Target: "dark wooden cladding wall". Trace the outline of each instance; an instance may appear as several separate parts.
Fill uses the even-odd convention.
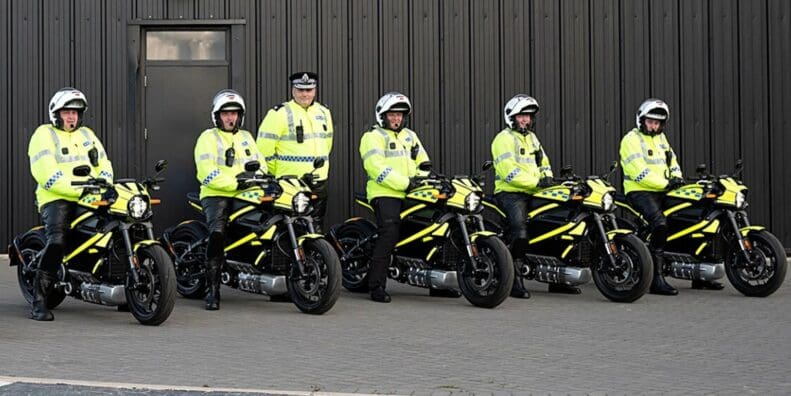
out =
[[[555,168],[571,163],[580,174],[603,172],[617,156],[620,137],[634,126],[635,107],[648,96],[659,96],[671,105],[669,136],[689,176],[701,162],[720,174],[731,170],[737,158],[744,158],[753,221],[770,226],[787,246],[791,246],[791,207],[785,202],[791,191],[791,170],[784,161],[791,148],[791,76],[791,4],[786,0],[739,1],[735,0],[386,0],[371,1],[331,0],[11,0],[0,2],[0,50],[7,61],[0,63],[0,117],[8,132],[0,137],[6,160],[0,192],[0,241],[38,222],[32,203],[35,184],[29,174],[27,145],[34,128],[47,119],[46,104],[55,88],[75,85],[87,94],[91,105],[85,121],[103,138],[119,175],[140,176],[144,171],[142,142],[136,114],[129,114],[137,99],[128,82],[137,70],[137,53],[129,50],[128,23],[143,20],[245,20],[232,39],[241,41],[243,57],[231,60],[244,72],[238,86],[248,101],[248,129],[256,129],[268,108],[289,98],[288,73],[308,68],[321,73],[320,100],[332,109],[336,128],[331,175],[331,223],[362,212],[352,204],[352,191],[364,191],[365,179],[358,153],[359,136],[372,125],[374,103],[382,93],[396,89],[409,95],[415,107],[411,120],[438,169],[450,174],[472,171],[490,156],[489,142],[503,126],[502,106],[514,93],[531,93],[542,103],[537,130]]]

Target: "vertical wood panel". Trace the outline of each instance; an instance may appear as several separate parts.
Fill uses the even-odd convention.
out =
[[[259,27],[258,64],[257,81],[259,108],[259,117],[256,121],[260,124],[268,109],[275,105],[291,99],[288,80],[288,56],[286,36],[288,16],[286,12],[287,0],[271,1],[259,3]]]
[[[745,162],[744,181],[750,187],[751,219],[757,224],[771,224],[769,195],[771,168],[767,160],[769,151],[768,94],[768,81],[767,77],[768,61],[766,28],[767,24],[766,2],[738,2],[738,25],[740,29],[739,43],[741,127],[741,152]]]
[[[736,161],[740,156],[739,71],[738,30],[735,26],[738,17],[737,0],[724,0],[710,3],[710,42],[711,66],[710,73],[711,81],[709,98],[711,105],[711,121],[712,169],[719,170],[732,169]],[[689,176],[694,172],[694,168],[684,169]]]
[[[166,2],[161,0],[137,0],[135,14],[135,19],[165,19]]]
[[[768,164],[766,162],[751,164],[755,168],[762,168],[768,165],[771,173],[772,232],[780,238],[786,248],[791,248],[791,213],[788,209],[787,199],[791,194],[791,187],[788,183],[791,178],[791,168],[787,164],[786,158],[791,151],[791,137],[788,132],[791,128],[791,76],[789,76],[789,65],[791,65],[791,35],[791,3],[783,0],[771,0],[768,5],[769,25],[769,74],[768,81],[770,92],[769,108],[770,120],[769,126],[771,147],[770,160]]]
[[[85,112],[83,123],[93,129],[104,145],[113,146],[113,141],[110,135],[103,127],[106,115],[105,108],[107,104],[103,88],[109,81],[105,78],[106,63],[103,41],[105,36],[102,28],[105,23],[102,12],[104,2],[100,0],[75,0],[74,5],[75,10],[74,33],[74,47],[73,56],[80,61],[75,62],[73,85],[85,94],[89,104],[89,109]]]
[[[0,63],[0,91],[7,94],[0,96],[0,120],[2,120],[2,127],[7,131],[0,134],[0,153],[7,161],[0,171],[0,177],[9,182],[17,170],[13,170],[12,164],[8,161],[10,153],[10,136],[16,132],[11,129],[11,121],[9,115],[10,98],[15,94],[10,91],[10,44],[12,40],[10,2],[6,1],[0,3],[0,21],[4,24],[0,31],[0,54],[6,61]],[[0,251],[6,250],[3,246],[9,241],[13,231],[10,227],[11,206],[18,206],[8,198],[10,183],[0,183],[0,201],[5,203],[0,210]]]
[[[382,1],[380,5],[379,18],[379,58],[383,60],[379,65],[381,75],[380,82],[380,88],[381,92],[397,91],[409,95],[413,94],[408,91],[410,80],[410,69],[411,65],[406,56],[410,51],[409,47],[410,21],[407,1]]]
[[[671,116],[665,127],[667,137],[671,145],[680,157],[684,158],[685,148],[681,141],[681,129],[678,115],[683,111],[680,98],[680,79],[681,75],[679,67],[680,55],[679,43],[678,4],[677,0],[655,0],[648,3],[650,16],[649,21],[651,27],[649,45],[651,91],[650,96],[664,100],[670,108]]]
[[[31,175],[27,151],[30,138],[37,127],[48,120],[47,105],[51,92],[44,92],[43,70],[42,21],[44,11],[41,2],[25,0],[16,0],[11,2],[11,22],[10,62],[11,74],[10,83],[11,91],[15,95],[9,106],[9,113],[14,115],[10,120],[11,130],[8,162],[15,171],[10,180],[10,202],[14,203],[14,213],[9,222],[12,235],[39,223],[39,219],[34,204],[34,192],[36,185]]]
[[[354,148],[350,156],[352,160],[350,167],[353,181],[352,186],[354,192],[365,192],[365,185],[367,177],[363,169],[359,152],[359,144],[362,134],[369,129],[374,122],[374,108],[376,102],[383,92],[379,91],[379,67],[380,61],[378,49],[378,10],[376,2],[368,1],[349,5],[351,37],[350,72],[351,107],[350,137]],[[353,205],[352,213],[365,215],[367,213],[357,205]]]
[[[711,139],[710,134],[710,101],[708,40],[709,34],[707,8],[707,2],[703,0],[688,0],[681,2],[680,27],[680,36],[685,41],[681,48],[681,66],[679,71],[681,75],[681,88],[679,101],[675,112],[678,116],[675,124],[677,133],[681,139],[683,151],[678,153],[682,169],[688,176],[693,174],[696,164],[703,163],[710,164]]]
[[[501,128],[502,113],[500,84],[501,78],[501,61],[499,41],[500,10],[497,2],[472,2],[471,23],[471,36],[472,46],[471,61],[472,84],[470,92],[472,101],[471,105],[472,111],[471,130],[472,154],[465,168],[459,169],[463,174],[474,173],[480,170],[480,165],[484,160],[491,159],[491,141]]]
[[[240,27],[244,32],[243,39],[244,56],[245,60],[243,65],[244,85],[239,88],[246,102],[247,110],[245,122],[245,129],[256,135],[259,123],[266,113],[267,108],[262,108],[258,95],[258,81],[260,77],[257,66],[261,52],[266,52],[267,48],[261,48],[257,33],[261,22],[257,16],[256,0],[237,0],[230,3],[227,16],[230,19],[243,19],[246,23]],[[231,59],[232,63],[239,60]]]
[[[195,11],[196,5],[194,0],[166,0],[164,1],[167,14],[167,19],[195,19]]]
[[[502,0],[500,36],[496,41],[501,49],[501,70],[502,92],[500,100],[502,102],[501,109],[510,98],[519,93],[531,94],[534,84],[531,75],[534,60],[531,56],[531,31],[533,24],[530,18],[530,2],[522,0]],[[504,121],[501,121],[500,125],[504,127]]]
[[[417,132],[432,162],[438,166],[441,162],[441,134],[442,134],[440,113],[441,105],[441,68],[437,67],[440,50],[440,33],[439,29],[441,16],[438,1],[415,0],[411,2],[411,13],[412,31],[410,35],[411,42],[409,55],[412,73],[410,92],[414,104],[420,107],[415,108],[410,120],[411,128]]]
[[[334,126],[333,148],[330,159],[331,164],[329,182],[330,199],[328,205],[342,210],[329,210],[325,223],[326,227],[341,222],[345,219],[351,209],[353,201],[350,189],[353,179],[351,174],[360,170],[350,168],[351,156],[359,156],[355,147],[358,143],[354,131],[350,130],[349,111],[349,49],[348,45],[349,39],[347,4],[344,0],[326,0],[321,3],[320,15],[321,23],[320,41],[321,55],[319,69],[321,78],[320,82],[321,102],[331,110]]]
[[[229,6],[226,0],[198,0],[197,3],[196,18],[201,19],[226,19],[239,18],[238,13],[232,17],[227,15],[226,12]],[[246,1],[235,0],[231,3],[234,8],[238,9],[246,6],[250,3]],[[253,12],[247,15],[255,15]]]
[[[604,0],[597,3],[592,9],[591,32],[592,36],[591,61],[592,100],[591,107],[591,118],[592,138],[589,150],[592,160],[592,173],[600,174],[609,169],[611,162],[619,160],[619,147],[622,134],[620,99],[621,91],[621,77],[619,65],[620,56],[619,39],[619,12],[617,0]]]
[[[561,62],[559,49],[561,44],[560,33],[560,3],[554,0],[535,0],[532,13],[534,20],[534,38],[535,42],[531,56],[534,61],[534,96],[538,101],[541,108],[536,121],[536,133],[549,158],[555,169],[562,167],[563,159],[561,155],[564,142],[561,136],[564,116],[561,107]]]
[[[287,37],[290,53],[290,72],[305,71],[316,71],[318,67],[319,20],[318,15],[318,2],[310,0],[290,0],[288,4],[290,15],[289,21],[290,21]]]
[[[471,81],[470,26],[470,10],[467,6],[468,2],[459,0],[445,0],[441,3],[443,16],[442,29],[442,54],[441,65],[443,78],[442,95],[442,164],[438,163],[435,169],[446,174],[461,173],[467,171],[471,150],[471,133],[470,129],[471,117],[471,101],[469,89]]]
[[[555,162],[556,169],[560,165],[571,164],[577,174],[586,175],[590,173],[591,167],[591,147],[590,86],[591,78],[589,28],[590,22],[588,0],[567,0],[562,3],[561,10],[561,75],[562,81],[561,85],[562,137],[562,164]]]

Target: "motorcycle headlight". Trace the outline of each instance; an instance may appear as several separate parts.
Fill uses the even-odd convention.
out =
[[[294,211],[298,214],[303,214],[307,212],[310,207],[310,199],[308,195],[304,193],[299,193],[294,196],[292,202],[292,206]]]
[[[735,206],[740,209],[744,207],[746,202],[746,197],[744,193],[742,192],[738,192],[735,197]]]
[[[134,195],[129,201],[127,207],[129,215],[134,219],[138,220],[143,219],[148,211],[149,205],[147,201],[143,196],[139,195]]]
[[[473,212],[477,211],[480,206],[481,201],[481,197],[478,193],[472,192],[465,199],[465,206],[468,211]]]
[[[614,203],[614,199],[612,194],[608,192],[603,195],[602,200],[602,207],[604,211],[608,211],[612,210]]]

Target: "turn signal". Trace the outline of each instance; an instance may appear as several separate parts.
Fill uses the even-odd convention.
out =
[[[265,195],[260,198],[260,202],[271,202],[275,199],[271,196]]]
[[[572,197],[571,195],[571,200],[576,201],[584,200],[584,197],[581,195],[573,195]]]
[[[90,203],[94,206],[98,206],[96,207],[103,206],[108,206],[109,204],[109,202],[105,200],[99,200],[101,201],[97,201]]]
[[[717,194],[711,193],[706,193],[705,196],[705,198],[713,199],[717,197]]]
[[[161,199],[150,199],[150,204],[153,205],[157,205],[161,203]]]
[[[438,194],[434,194],[434,197],[438,199],[447,199],[447,195],[446,194],[442,194],[436,193]]]

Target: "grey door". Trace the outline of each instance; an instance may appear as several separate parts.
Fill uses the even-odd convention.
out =
[[[187,192],[197,192],[199,188],[193,156],[195,143],[200,133],[211,126],[210,108],[211,100],[216,92],[229,86],[230,73],[227,52],[227,31],[150,31],[146,32],[146,57],[144,69],[144,124],[146,139],[146,168],[150,173],[154,163],[160,159],[167,159],[170,165],[164,175],[166,182],[161,185],[161,189],[151,195],[161,199],[162,203],[155,208],[154,225],[156,234],[186,219],[200,217],[189,205],[186,199]]]

